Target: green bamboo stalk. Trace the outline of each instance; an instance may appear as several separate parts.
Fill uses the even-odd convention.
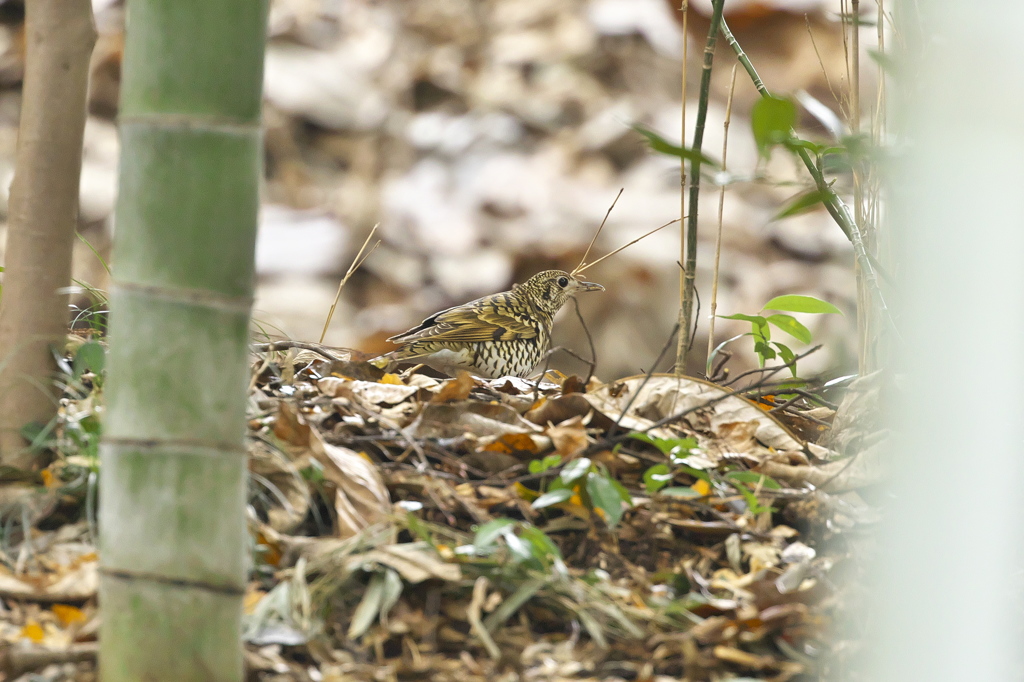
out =
[[[865,245],[863,236],[857,222],[851,214],[849,209],[825,178],[822,169],[818,167],[806,149],[798,147],[796,151],[815,183],[817,190],[824,196],[823,205],[852,244],[856,260],[865,283],[883,312],[893,321],[880,289],[875,263]],[[758,75],[754,67],[723,19],[720,26],[723,36],[732,48],[762,97],[772,97],[770,93]]]
[[[710,89],[714,52],[720,26],[723,22],[723,10],[725,0],[712,0],[713,7],[710,26],[705,48],[692,148],[697,155],[690,160],[690,180],[686,234],[686,259],[684,265],[684,283],[682,307],[680,317],[680,338],[686,341],[680,342],[677,349],[676,372],[681,374],[685,369],[687,356],[691,345],[693,331],[691,325],[694,303],[697,251],[697,226],[701,163],[700,157],[710,95]]]
[[[241,603],[246,577],[246,451],[244,443],[249,321],[261,159],[260,118],[266,3],[258,0],[209,0],[198,4],[174,0],[131,0],[121,95],[120,125],[122,144],[117,236],[115,241],[105,431],[101,452],[101,676],[105,682],[202,680],[232,682],[242,680]]]

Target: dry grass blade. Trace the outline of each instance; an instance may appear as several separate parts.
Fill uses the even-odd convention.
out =
[[[616,254],[649,236],[673,224],[680,222],[680,219],[674,219],[646,233],[622,246],[590,263],[582,264],[573,271],[571,275],[575,276],[583,272],[591,267]]]
[[[608,209],[598,229],[595,233],[584,254],[577,268],[573,270],[571,274],[575,276],[584,265],[589,254],[605,225],[610,214],[624,190],[625,189],[621,187],[612,203]]]
[[[379,239],[367,252],[366,248],[379,226],[378,222],[371,230],[339,284],[336,295],[328,314],[323,330],[319,339],[319,343],[323,343],[327,330],[341,296],[342,289],[353,274],[381,243]]]

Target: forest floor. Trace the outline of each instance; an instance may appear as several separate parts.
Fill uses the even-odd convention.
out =
[[[282,346],[254,354],[249,414],[252,569],[243,618],[248,680],[268,681],[458,680],[469,681],[829,679],[847,670],[858,639],[843,615],[855,599],[863,547],[878,513],[853,490],[865,481],[838,455],[856,441],[831,432],[853,407],[838,404],[843,388],[785,395],[782,366],[724,385],[669,375],[636,376],[607,383],[552,374],[539,383],[518,379],[434,378],[422,373],[385,374],[349,353]],[[102,377],[85,344],[66,366],[69,387],[58,425],[45,444],[59,455],[41,474],[3,471],[5,515],[0,558],[0,671],[6,680],[95,680],[98,562],[94,542]]]

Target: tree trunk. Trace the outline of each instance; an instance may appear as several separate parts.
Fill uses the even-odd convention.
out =
[[[0,301],[0,463],[27,468],[37,461],[20,432],[27,423],[47,424],[56,413],[57,399],[53,376],[56,368],[51,347],[63,348],[68,322],[68,287],[70,283],[72,250],[78,214],[79,185],[90,56],[96,37],[90,0],[31,0],[26,3],[26,65],[15,174],[10,193],[8,231],[3,295]]]
[[[242,678],[240,619],[246,572],[246,451],[244,446],[248,340],[261,157],[260,113],[266,4],[259,0],[130,0],[120,119],[122,150],[112,291],[105,433],[101,454],[101,677],[104,682],[174,680],[234,681]]]

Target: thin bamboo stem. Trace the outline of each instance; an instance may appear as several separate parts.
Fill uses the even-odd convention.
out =
[[[718,208],[716,241],[709,315],[709,327],[707,351],[708,359],[712,355],[714,348],[715,324],[717,309],[717,300],[720,270],[720,259],[722,247],[722,240],[724,203],[726,184],[720,186]],[[731,72],[729,93],[723,127],[722,168],[723,174],[727,169],[728,136],[731,117],[737,70],[738,65],[734,64]]]
[[[686,132],[686,114],[688,83],[688,0],[683,0],[681,5],[683,36],[683,51],[681,63],[681,100],[680,137],[681,143],[685,148]],[[685,232],[683,228],[686,211],[686,160],[680,156],[680,252],[679,263],[684,262],[686,257],[686,247]],[[684,305],[687,287],[685,270],[680,270],[679,277],[679,302],[678,321],[680,326],[684,326]],[[683,335],[678,335],[675,369],[676,374],[682,374],[684,370],[682,359],[685,355],[686,343]]]
[[[687,357],[691,345],[693,331],[691,327],[695,294],[697,251],[698,207],[700,188],[701,153],[709,99],[714,54],[718,33],[723,22],[723,10],[725,0],[712,0],[712,16],[705,48],[693,139],[691,147],[697,155],[692,158],[690,164],[690,180],[686,234],[686,245],[684,267],[684,277],[685,281],[680,334],[685,340],[680,349],[676,364],[677,373],[682,373],[685,369]]]
[[[846,205],[835,191],[806,149],[799,147],[796,151],[815,183],[816,189],[824,196],[823,205],[852,244],[856,261],[869,290],[881,309],[892,323],[892,317],[880,288],[876,269],[866,246],[860,227]],[[726,22],[722,19],[721,28],[723,35],[736,54],[740,63],[748,74],[762,97],[771,97],[770,93],[763,83],[749,59],[731,32]]]

